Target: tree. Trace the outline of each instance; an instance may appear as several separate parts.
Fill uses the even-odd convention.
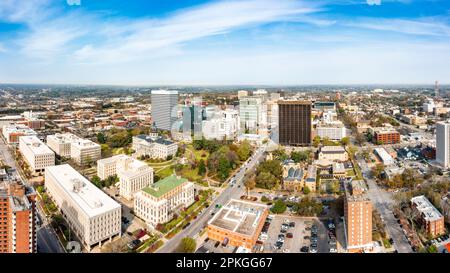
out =
[[[308,160],[310,151],[303,151],[299,152],[293,151],[291,154],[291,159],[296,163],[303,162],[307,160]]]
[[[320,144],[321,140],[320,136],[315,136],[313,140],[313,146],[317,148]]]
[[[199,162],[198,169],[198,174],[200,175],[204,175],[206,172],[206,165],[204,160],[202,158]]]
[[[101,132],[100,131],[97,135],[97,139],[98,143],[103,144],[107,143],[106,142],[106,136]]]
[[[308,186],[305,186],[305,188],[304,186],[302,190],[305,195],[308,195],[311,191]]]
[[[184,253],[191,253],[195,252],[196,248],[196,243],[195,239],[194,239],[190,237],[187,237],[183,238],[180,244],[179,250]]]
[[[373,177],[380,178],[381,174],[384,172],[385,168],[384,164],[380,163],[378,164],[377,164],[372,168],[371,172]]]
[[[367,139],[363,134],[359,133],[357,133],[355,137],[355,141],[358,145],[362,146],[366,141]]]
[[[247,160],[250,156],[251,152],[251,146],[248,140],[245,140],[240,143],[239,147],[236,152],[240,160],[243,161]]]
[[[304,197],[298,204],[298,208],[297,213],[301,216],[315,216],[319,215],[322,211],[323,207],[322,203],[310,197]]]
[[[256,187],[256,182],[254,178],[250,178],[245,181],[244,185],[247,191],[247,195],[249,195],[249,191],[250,191]]]
[[[94,175],[91,180],[93,184],[99,188],[102,188],[103,184],[102,186],[102,182],[100,178],[101,177],[99,177],[96,175]]]
[[[349,137],[345,137],[340,140],[342,141],[340,141],[343,146],[347,146],[350,142],[350,138]]]
[[[282,213],[286,211],[287,207],[283,200],[279,199],[274,203],[274,204],[271,209],[271,212],[274,213],[278,214]]]
[[[256,186],[260,188],[268,189],[272,189],[276,188],[279,184],[278,180],[275,176],[268,172],[260,172],[256,177]]]

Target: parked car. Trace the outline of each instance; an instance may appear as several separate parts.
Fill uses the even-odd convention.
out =
[[[307,246],[303,246],[300,250],[300,252],[304,253],[308,253],[309,251],[309,247]]]
[[[287,233],[286,236],[288,238],[293,238],[293,234],[291,233]]]
[[[304,236],[303,239],[308,240],[310,239],[310,236]]]
[[[290,222],[289,225],[289,227],[295,227],[295,222]]]

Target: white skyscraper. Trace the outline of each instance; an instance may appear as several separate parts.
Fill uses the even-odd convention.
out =
[[[152,115],[153,123],[156,128],[164,130],[171,130],[173,124],[177,121],[176,108],[178,104],[178,91],[160,90],[153,90],[151,93],[151,97]]]
[[[449,168],[450,146],[450,123],[446,122],[438,122],[436,125],[436,160],[439,164],[445,168]]]

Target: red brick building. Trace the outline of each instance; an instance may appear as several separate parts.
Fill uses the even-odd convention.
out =
[[[401,139],[400,137],[400,133],[393,129],[387,128],[389,129],[382,128],[378,128],[380,129],[374,129],[373,132],[374,135],[373,138],[374,143],[379,144],[395,144],[399,143]]]
[[[36,217],[35,200],[36,196],[34,190],[33,190],[17,183],[0,182],[0,253],[33,253],[37,251],[36,234]]]

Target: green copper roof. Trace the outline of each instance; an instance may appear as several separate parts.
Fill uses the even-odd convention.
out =
[[[143,191],[153,196],[158,198],[180,185],[188,181],[187,179],[183,178],[179,178],[175,175],[171,175],[171,176],[157,182],[150,186],[143,189]]]

